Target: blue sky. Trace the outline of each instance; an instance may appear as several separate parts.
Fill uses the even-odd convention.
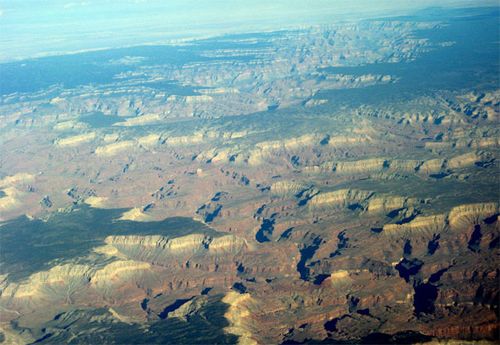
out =
[[[412,11],[430,6],[455,6],[490,5],[495,6],[498,2],[493,0],[312,0],[121,0],[0,0],[0,61],[8,61],[29,57],[48,55],[85,50],[143,44],[166,43],[172,40],[239,32],[272,30],[297,26],[331,23],[336,21],[377,16],[404,14]]]

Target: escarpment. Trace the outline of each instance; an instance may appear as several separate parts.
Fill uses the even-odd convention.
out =
[[[236,292],[232,291],[223,296],[222,302],[227,304],[229,307],[227,311],[224,315],[229,324],[224,330],[225,332],[237,335],[239,336],[238,344],[245,345],[256,345],[258,343],[254,334],[255,331],[250,323],[252,319],[251,311],[250,310],[252,303],[252,298],[249,293],[244,294],[240,294]]]
[[[449,213],[448,217],[450,226],[457,228],[461,227],[465,227],[476,224],[484,219],[499,214],[499,208],[498,203],[481,203],[461,205],[453,208]]]
[[[497,215],[499,212],[498,203],[478,203],[476,204],[467,204],[458,206],[451,209],[448,214],[443,214],[427,216],[418,216],[407,223],[401,224],[387,224],[383,226],[383,232],[388,235],[403,236],[409,236],[420,233],[429,234],[434,234],[442,232],[448,226],[453,230],[466,228],[479,223],[489,217]]]
[[[313,209],[315,208],[330,207],[346,207],[354,205],[365,201],[373,195],[374,193],[370,191],[366,191],[346,189],[336,191],[316,194],[308,203],[308,206]]]
[[[105,239],[106,244],[111,247],[116,249],[121,254],[134,259],[157,264],[168,264],[172,259],[179,258],[188,258],[192,256],[235,254],[250,248],[245,240],[232,235],[228,235],[214,238],[203,234],[194,234],[175,238],[170,238],[162,236],[110,236]]]
[[[53,298],[57,299],[66,296],[66,290],[68,294],[77,290],[88,284],[95,273],[95,268],[88,265],[83,265],[65,264],[67,265],[55,266],[48,270],[36,273],[30,276],[27,281],[19,284],[12,283],[7,285],[1,295],[16,298],[28,298],[32,299]],[[57,292],[61,293],[60,297]]]
[[[333,168],[334,172],[342,174],[365,173],[377,171],[381,171],[385,167],[389,165],[385,159],[377,158],[372,159],[368,159],[359,161],[347,162],[338,162]]]
[[[104,265],[88,265],[74,264],[70,263],[53,267],[47,271],[43,271],[32,274],[27,280],[19,283],[7,283],[1,294],[5,297],[16,299],[29,299],[30,301],[43,304],[47,300],[67,299],[70,303],[72,298],[81,298],[93,288],[102,293],[105,288],[111,285],[122,285],[128,281],[140,278],[141,274],[149,270],[151,266],[149,263],[130,260],[117,260]]]
[[[386,213],[407,207],[417,205],[422,202],[416,198],[411,198],[399,196],[385,195],[376,195],[369,200],[367,210],[368,212],[377,213]]]
[[[82,134],[74,136],[58,139],[55,144],[61,147],[70,147],[82,145],[91,141],[95,139],[96,137],[96,133],[94,132],[89,132],[91,133]]]
[[[387,224],[383,226],[383,230],[384,234],[391,236],[411,236],[415,234],[431,234],[438,233],[444,230],[446,223],[446,215],[434,215],[430,216],[418,216],[410,222],[403,224]]]
[[[306,188],[307,187],[303,184],[298,182],[290,181],[280,181],[273,183],[271,186],[271,193],[278,196],[289,196],[294,195]]]
[[[494,161],[494,157],[490,152],[482,151],[474,151],[451,157],[449,159],[445,158],[434,158],[418,160],[372,158],[359,160],[347,161],[337,161],[325,162],[317,166],[308,166],[304,167],[304,172],[318,173],[331,171],[337,174],[343,175],[384,173],[399,173],[429,175],[436,174],[448,170],[455,170],[472,167]]]

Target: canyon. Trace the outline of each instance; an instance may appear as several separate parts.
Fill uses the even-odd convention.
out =
[[[499,139],[500,93],[496,61],[489,54],[498,54],[498,30],[489,30],[487,50],[470,49],[486,42],[482,28],[496,27],[498,14],[471,15],[450,11],[431,18],[388,18],[293,30],[218,37],[170,47],[162,47],[127,48],[111,52],[82,53],[67,57],[97,71],[112,69],[91,83],[76,69],[71,80],[47,84],[34,80],[34,90],[0,94],[0,343],[170,343],[203,344],[410,343],[497,342],[499,338]],[[24,63],[56,64],[49,57]],[[173,60],[176,54],[183,55],[182,63]],[[448,57],[463,53],[459,61]]]

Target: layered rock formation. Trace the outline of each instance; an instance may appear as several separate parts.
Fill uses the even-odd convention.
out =
[[[94,343],[146,342],[275,344],[286,343],[415,343],[446,339],[498,341],[498,150],[500,94],[495,80],[467,55],[478,52],[459,40],[476,36],[471,34],[437,43],[439,36],[453,35],[454,21],[450,19],[444,31],[439,23],[411,19],[403,21],[387,19],[291,31],[211,39],[171,48],[188,60],[167,63],[155,55],[118,70],[110,82],[71,87],[47,87],[35,92],[0,95],[0,311],[0,338],[10,342],[61,344],[75,341]],[[461,48],[464,59],[438,60],[449,49]],[[459,28],[472,30],[483,27],[472,22]],[[118,66],[120,58],[104,63]],[[475,19],[486,26],[484,15]],[[421,75],[427,69],[432,78]]]

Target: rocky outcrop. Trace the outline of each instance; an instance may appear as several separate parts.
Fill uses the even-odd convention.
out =
[[[199,296],[194,298],[193,298],[188,301],[172,312],[168,313],[168,318],[179,318],[187,322],[191,316],[195,314],[208,303],[208,296]]]
[[[152,219],[152,217],[143,211],[143,208],[137,208],[137,207],[129,210],[123,213],[119,219],[121,220],[140,221],[144,222],[153,220]],[[92,199],[88,201],[98,205],[99,206],[103,200],[97,199]]]
[[[105,202],[109,199],[106,197],[90,196],[84,200],[84,202],[92,207],[97,208],[104,208],[105,204]]]
[[[328,281],[336,288],[347,288],[353,281],[353,280],[350,276],[350,275],[349,271],[345,270],[338,270],[333,272],[332,272],[330,276],[326,281]]]
[[[234,291],[231,291],[226,294],[222,300],[222,302],[228,305],[228,309],[224,315],[229,324],[224,330],[225,332],[239,336],[238,344],[245,345],[256,345],[257,343],[251,327],[247,326],[251,317],[249,305],[253,303],[251,295],[247,293],[243,294],[240,294]]]

